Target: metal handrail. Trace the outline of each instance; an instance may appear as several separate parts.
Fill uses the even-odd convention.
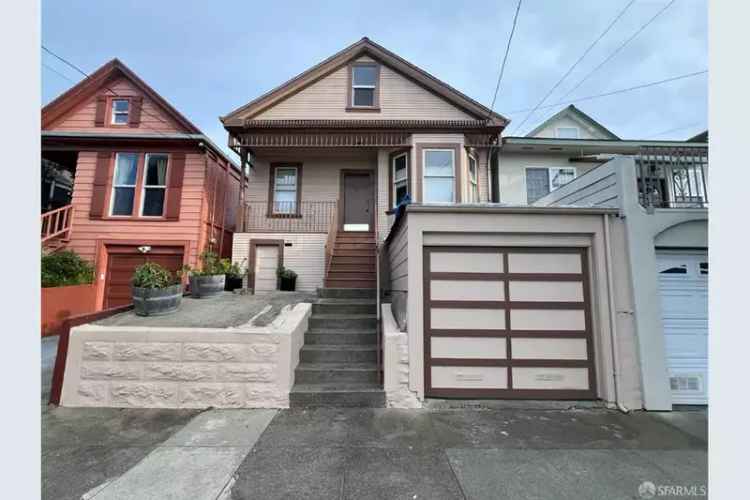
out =
[[[637,178],[640,204],[646,208],[708,208],[707,174],[708,154],[706,149],[666,148],[651,147],[641,149],[636,157]]]
[[[64,235],[69,235],[72,227],[73,204],[69,204],[57,209],[52,210],[41,215],[41,242],[43,243],[54,238]]]
[[[332,217],[332,223],[329,228],[325,248],[325,277],[327,278],[329,270],[331,265],[335,243],[337,237],[339,222],[339,217],[338,210],[334,209]],[[333,202],[337,204],[338,206],[338,202]]]

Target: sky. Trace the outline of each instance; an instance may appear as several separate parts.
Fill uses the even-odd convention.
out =
[[[366,36],[485,105],[491,103],[518,0],[472,1],[356,1],[300,2],[129,0],[110,1],[42,0],[42,43],[89,74],[114,57],[119,58],[221,147],[226,145],[228,136],[217,119]],[[528,113],[517,111],[534,108],[631,0],[523,0],[494,111],[512,120],[503,135],[523,135],[573,100],[708,69],[706,0],[678,0],[562,102],[562,97],[668,3],[668,0],[637,0],[543,104],[562,104],[538,110],[518,129]],[[685,139],[707,129],[707,74],[651,87],[574,104],[623,139]],[[46,104],[84,77],[43,51],[42,56],[42,104]]]

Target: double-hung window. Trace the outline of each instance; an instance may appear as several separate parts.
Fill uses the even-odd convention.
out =
[[[129,108],[129,104],[130,104],[128,99],[113,99],[112,102],[111,119],[111,123],[117,125],[124,125],[128,124]]]
[[[469,184],[469,203],[478,203],[479,199],[477,166],[477,160],[473,156],[469,156],[468,162],[469,162],[468,170]]]
[[[393,181],[392,192],[393,207],[398,206],[401,202],[409,193],[408,157],[406,152],[392,158],[392,177]]]
[[[575,168],[567,167],[531,167],[526,169],[526,179],[527,201],[530,204],[571,181],[575,178],[576,172]]]
[[[141,205],[141,216],[162,216],[164,212],[164,208],[167,186],[167,178],[168,154],[145,154],[145,169]]]
[[[299,171],[298,167],[293,167],[279,166],[274,169],[273,180],[273,191],[272,189],[273,200],[272,213],[277,214],[296,214],[298,210],[297,202],[298,198],[299,178]]]
[[[356,108],[358,107],[371,108],[377,107],[377,94],[378,74],[379,72],[377,64],[355,64],[351,66],[351,82],[352,82],[350,106]]]
[[[117,153],[116,155],[111,202],[110,214],[114,216],[132,216],[133,210],[137,180],[138,167],[138,155],[135,153]]]
[[[451,203],[455,201],[455,153],[453,149],[429,149],[423,151],[423,163],[424,167],[423,178],[423,201],[426,203]]]

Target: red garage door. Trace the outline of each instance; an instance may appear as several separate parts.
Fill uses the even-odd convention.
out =
[[[107,245],[108,259],[105,286],[105,296],[104,307],[109,308],[132,303],[131,286],[131,280],[136,267],[148,261],[157,263],[174,272],[182,268],[184,247],[152,246],[150,252],[144,254],[138,251],[138,246],[128,245]]]

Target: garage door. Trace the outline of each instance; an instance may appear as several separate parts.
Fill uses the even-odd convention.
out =
[[[105,300],[104,307],[109,308],[132,303],[131,280],[136,267],[148,261],[157,263],[174,272],[180,269],[183,264],[183,247],[162,247],[152,246],[149,254],[143,254],[137,250],[137,246],[114,245],[107,246],[107,252],[108,256],[105,283]]]
[[[429,397],[480,397],[546,399],[591,399],[596,397],[586,254],[584,249],[553,248],[424,247],[425,394]]]
[[[708,261],[706,252],[694,253],[680,253],[663,251],[657,253],[657,257],[666,355],[673,404],[708,404]]]
[[[258,245],[255,249],[255,265],[254,274],[255,280],[254,289],[255,293],[265,293],[277,290],[277,269],[279,262],[279,247],[275,245]]]

